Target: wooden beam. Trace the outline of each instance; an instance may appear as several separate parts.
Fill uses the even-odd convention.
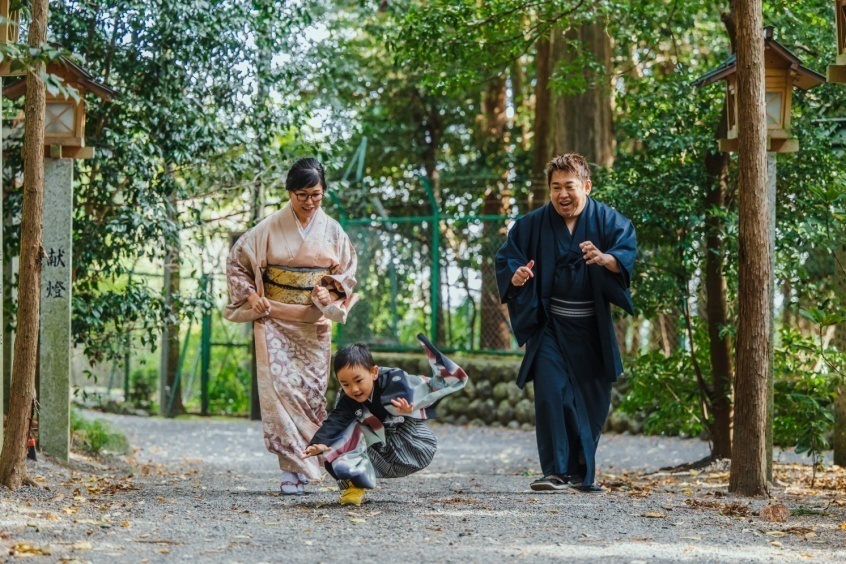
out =
[[[767,151],[777,153],[791,153],[798,152],[799,148],[798,138],[778,139],[768,138],[767,143]],[[728,139],[723,138],[719,140],[720,151],[725,152],[738,152],[738,138]]]
[[[11,70],[11,62],[7,61],[0,65],[0,76],[10,76],[8,77],[17,76],[22,76],[26,74],[26,68],[19,68],[15,70]],[[0,34],[2,34],[2,30],[0,30]]]
[[[45,145],[45,157],[49,158],[80,159],[90,159],[95,157],[94,147],[72,147],[56,145]]]
[[[829,65],[827,68],[827,81],[831,83],[842,84],[846,84],[846,65]]]

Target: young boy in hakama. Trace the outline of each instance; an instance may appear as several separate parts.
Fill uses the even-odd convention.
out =
[[[313,437],[305,451],[306,456],[324,455],[326,471],[340,484],[342,505],[360,505],[365,499],[365,490],[375,488],[375,478],[393,478],[406,476],[423,469],[432,462],[438,442],[423,420],[434,417],[434,407],[441,398],[464,387],[468,378],[464,370],[442,354],[421,334],[418,338],[426,351],[434,377],[411,375],[398,368],[379,368],[365,345],[350,345],[337,352],[334,366],[341,388],[336,406]]]

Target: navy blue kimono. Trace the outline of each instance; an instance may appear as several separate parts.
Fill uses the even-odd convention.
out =
[[[609,306],[615,304],[631,314],[633,309],[629,288],[636,254],[635,231],[630,221],[609,207],[588,198],[572,235],[551,203],[517,220],[496,258],[497,277],[501,301],[508,304],[512,327],[519,344],[527,347],[516,383],[522,388],[528,380],[534,380],[537,436],[540,461],[544,475],[583,476],[583,485],[594,484],[596,447],[609,409],[611,385],[623,371]],[[599,265],[587,265],[578,245],[590,240],[599,250],[616,258],[622,272],[614,273]],[[520,288],[510,284],[514,271],[534,259],[534,277]]]

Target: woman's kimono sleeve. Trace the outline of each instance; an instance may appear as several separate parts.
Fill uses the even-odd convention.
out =
[[[315,305],[323,314],[326,318],[334,322],[345,323],[350,310],[361,297],[352,291],[356,283],[355,275],[357,267],[357,255],[347,235],[343,232],[338,244],[338,264],[332,268],[329,275],[323,278],[321,285],[327,288],[334,299],[331,303],[325,306],[313,295],[313,301]]]
[[[245,322],[254,320],[256,316],[246,299],[254,293],[259,293],[252,265],[254,253],[252,249],[253,241],[253,232],[249,231],[238,239],[231,249],[226,262],[226,267],[229,302],[224,312],[224,317],[230,321],[237,322]]]

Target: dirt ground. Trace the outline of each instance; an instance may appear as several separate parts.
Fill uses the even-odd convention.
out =
[[[780,453],[770,500],[727,496],[728,466],[718,463],[706,469],[681,472],[657,471],[662,467],[695,460],[708,452],[707,444],[697,440],[619,435],[604,435],[599,453],[602,495],[571,492],[533,493],[527,486],[539,471],[532,431],[433,425],[441,447],[431,467],[404,479],[383,480],[361,508],[340,507],[336,487],[328,480],[310,486],[307,496],[279,496],[276,459],[264,450],[260,424],[243,420],[161,419],[85,413],[85,417],[105,419],[128,434],[134,455],[95,459],[75,456],[67,466],[43,458],[28,469],[42,487],[0,492],[0,559],[14,561],[26,557],[44,561],[151,562],[192,559],[204,562],[341,562],[382,560],[456,562],[501,560],[603,562],[846,562],[846,471],[834,467],[818,474],[811,489],[811,468],[789,453]],[[784,505],[786,522],[765,519],[771,505]]]

